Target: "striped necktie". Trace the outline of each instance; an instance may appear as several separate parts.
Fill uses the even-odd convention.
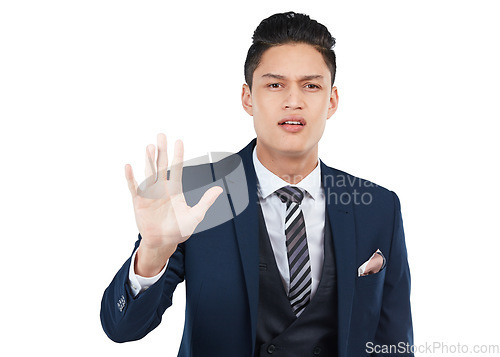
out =
[[[286,186],[275,191],[282,202],[286,204],[285,231],[288,261],[289,263],[290,281],[288,297],[293,310],[297,317],[300,315],[310,301],[311,285],[312,284],[309,254],[306,236],[306,230],[304,218],[300,205],[304,196],[304,192],[300,188],[291,186]]]

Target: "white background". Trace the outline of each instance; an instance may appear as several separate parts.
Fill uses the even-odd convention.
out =
[[[179,286],[160,326],[141,341],[119,345],[107,339],[99,323],[99,309],[103,291],[132,251],[137,232],[123,166],[130,162],[139,181],[143,179],[145,145],[156,142],[156,133],[166,132],[171,149],[176,138],[184,139],[187,160],[212,151],[237,152],[255,136],[251,118],[243,111],[240,100],[244,60],[255,28],[263,18],[282,11],[304,12],[328,27],[337,41],[339,110],[329,122],[319,148],[323,162],[393,190],[400,196],[412,277],[412,303],[415,343],[500,344],[498,290],[499,253],[498,204],[500,198],[498,160],[500,56],[498,46],[500,28],[495,1],[326,1],[322,4],[305,1],[193,2],[141,1],[86,1],[2,1],[0,7],[0,68],[1,240],[1,347],[10,356],[28,356],[48,353],[52,356],[124,356],[151,355],[176,356],[183,328],[184,286]]]

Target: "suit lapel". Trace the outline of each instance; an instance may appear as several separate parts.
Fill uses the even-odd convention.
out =
[[[347,189],[345,178],[342,185],[338,180],[341,172],[327,166],[320,160],[327,211],[329,217],[335,253],[338,288],[338,339],[340,356],[345,356],[347,348],[347,340],[349,335],[356,271],[356,252],[354,215],[352,202],[353,196]],[[255,139],[238,153],[243,163],[247,183],[249,203],[246,209],[234,217],[233,221],[240,254],[249,304],[252,339],[252,349],[255,345],[258,311],[259,289],[259,260],[257,179],[252,160],[252,152],[256,142]],[[233,190],[237,188],[241,189],[241,183],[234,183]],[[230,194],[232,183],[228,182],[228,190]]]
[[[340,356],[346,356],[347,342],[349,335],[354,289],[356,266],[356,253],[355,234],[354,215],[352,202],[353,196],[347,189],[346,181],[339,180],[341,173],[327,166],[321,161],[321,170],[328,216],[329,216],[333,239],[335,253],[338,288],[338,339]]]
[[[252,154],[256,141],[255,139],[238,153],[243,163],[248,191],[248,206],[239,214],[235,216],[233,221],[242,265],[249,304],[252,339],[252,349],[255,345],[258,313],[259,287],[259,265],[258,214],[257,181],[252,159]],[[234,183],[233,190],[241,189],[242,183]],[[231,192],[231,182],[228,182],[228,191]],[[231,205],[233,203],[230,196]]]

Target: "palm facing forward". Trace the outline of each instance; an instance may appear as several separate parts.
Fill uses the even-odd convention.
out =
[[[125,174],[132,197],[136,222],[142,238],[136,259],[136,274],[147,276],[159,272],[167,260],[174,252],[178,244],[187,240],[204,217],[206,212],[222,191],[221,187],[216,186],[208,189],[198,203],[192,207],[187,205],[182,188],[183,150],[183,143],[179,140],[175,143],[174,156],[168,180],[167,175],[168,160],[166,136],[161,133],[157,135],[158,154],[155,168],[154,162],[156,149],[154,145],[148,145],[146,149],[145,181],[139,187],[134,177],[130,164],[125,165]]]

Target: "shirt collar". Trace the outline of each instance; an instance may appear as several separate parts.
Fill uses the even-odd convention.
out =
[[[265,199],[272,194],[278,189],[290,184],[267,169],[259,160],[256,153],[256,147],[254,147],[252,157],[258,183],[258,190],[261,197]],[[318,200],[318,199],[322,189],[321,184],[321,179],[320,164],[319,159],[316,166],[311,173],[310,173],[298,183],[291,186],[296,186],[305,190],[314,200]]]

